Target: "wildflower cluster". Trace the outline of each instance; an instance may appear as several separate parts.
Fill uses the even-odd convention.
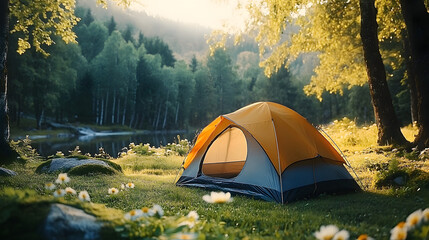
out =
[[[199,216],[196,211],[190,211],[187,216],[164,216],[164,212],[161,206],[155,204],[152,208],[144,207],[138,209],[134,209],[124,214],[124,217],[126,221],[126,225],[115,228],[117,232],[121,233],[121,236],[134,236],[145,239],[147,238],[166,239],[197,239],[198,235],[195,231],[195,226],[200,223],[198,222]]]
[[[72,156],[81,156],[82,154],[82,153],[79,146],[76,146],[74,150],[70,151],[69,150],[69,155]]]
[[[94,155],[94,157],[99,158],[106,159],[110,159],[112,158],[109,154],[105,152],[104,148],[100,147],[99,149],[99,153]]]
[[[419,209],[415,211],[408,216],[405,221],[398,223],[390,232],[390,240],[420,239],[425,239],[429,234],[429,208],[423,209]],[[314,235],[316,239],[323,240],[348,240],[350,236],[349,232],[345,230],[340,231],[338,227],[334,225],[329,225],[325,226],[321,226],[320,230],[315,232]],[[356,240],[374,240],[366,234],[361,234]]]
[[[118,153],[118,156],[121,157],[129,155],[139,154],[138,155],[150,156],[154,154],[156,150],[156,148],[155,147],[151,147],[149,143],[143,144],[141,143],[137,145],[134,144],[136,143],[131,142],[128,147],[124,147],[121,152]]]
[[[114,187],[108,189],[108,194],[111,195],[117,195],[119,192],[126,191],[126,190],[135,188],[135,184],[131,182],[129,182],[125,184],[123,183],[122,182],[119,189]]]
[[[425,210],[420,209],[416,210],[407,217],[405,222],[400,222],[390,231],[391,235],[390,239],[393,240],[417,239],[424,239],[429,233],[429,208],[423,209]]]
[[[123,157],[129,155],[138,154],[136,155],[151,156],[168,156],[175,155],[184,156],[188,152],[190,148],[190,144],[187,139],[181,140],[178,135],[179,143],[169,143],[165,146],[157,147],[152,146],[148,143],[144,144],[141,143],[137,145],[134,143],[130,143],[128,147],[124,147],[118,154],[119,157]]]
[[[190,146],[190,142],[186,139],[180,140],[180,136],[178,134],[177,139],[178,139],[178,143],[169,143],[165,146],[163,147],[165,150],[165,155],[177,155],[184,156],[188,153]]]
[[[70,187],[65,187],[65,184],[70,182],[71,179],[67,176],[67,173],[60,173],[55,181],[55,184],[51,182],[45,184],[45,188],[48,192],[53,191],[53,196],[57,198],[61,197],[78,195],[78,199],[82,201],[90,201],[90,196],[86,190],[81,191],[77,194],[76,190]]]

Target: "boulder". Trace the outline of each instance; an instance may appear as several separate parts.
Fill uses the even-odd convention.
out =
[[[404,186],[406,184],[406,180],[404,176],[399,176],[395,178],[394,177],[393,181],[396,185],[400,186]]]
[[[42,164],[37,170],[37,172],[44,173],[63,172],[67,172],[71,169],[77,166],[85,165],[89,164],[94,165],[101,165],[106,167],[110,167],[109,166],[106,162],[100,160],[90,159],[67,158],[58,158],[52,160],[47,164]]]
[[[11,170],[4,168],[0,167],[0,176],[13,176],[17,175],[17,173]]]
[[[49,212],[46,218],[43,228],[43,234],[45,239],[50,240],[58,240],[62,239],[67,240],[77,239],[88,240],[100,239],[100,231],[102,227],[102,223],[96,221],[95,217],[84,212],[83,210],[61,204],[52,204]]]

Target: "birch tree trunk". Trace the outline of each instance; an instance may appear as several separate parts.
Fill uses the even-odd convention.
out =
[[[103,125],[104,108],[104,98],[101,98],[101,109],[100,116],[100,120],[99,124],[100,126]]]
[[[164,118],[163,122],[162,129],[165,129],[167,117],[168,109],[168,108],[169,92],[168,90],[167,94],[167,98],[165,104],[165,111]]]
[[[122,121],[122,126],[125,125],[126,115],[127,107],[128,97],[128,93],[125,97],[123,110]]]
[[[105,122],[109,121],[107,119],[108,114],[107,116],[108,109],[109,93],[109,91],[106,92],[106,97],[105,106],[103,120],[104,120],[102,124],[103,126],[104,122]]]
[[[116,88],[113,93],[113,102],[112,107],[111,120],[111,124],[114,124],[115,122],[115,115],[116,99],[117,95],[116,97]]]
[[[178,117],[179,109],[180,105],[178,101],[176,109],[175,122],[176,127],[177,125]]]
[[[119,124],[120,120],[120,101],[121,103],[120,98],[118,98],[117,110],[116,117],[116,121],[115,123]]]

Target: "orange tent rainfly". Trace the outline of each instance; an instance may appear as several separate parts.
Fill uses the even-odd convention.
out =
[[[270,102],[258,102],[242,108],[232,113],[220,116],[203,129],[197,139],[194,146],[186,158],[184,165],[185,170],[176,184],[180,186],[186,186],[199,187],[248,195],[258,198],[285,203],[304,198],[317,196],[322,193],[342,193],[360,190],[359,186],[344,167],[345,161],[327,140],[303,117],[294,111],[282,105]]]

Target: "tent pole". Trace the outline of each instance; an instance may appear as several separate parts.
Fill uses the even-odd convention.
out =
[[[317,129],[323,132],[334,144],[343,157],[347,164],[345,165],[351,168],[354,174],[362,187],[363,188],[366,190],[366,188],[361,181],[361,180],[357,174],[354,169],[351,165],[344,153],[341,150],[333,139],[320,127],[317,127]]]
[[[279,152],[278,138],[277,137],[276,130],[273,118],[272,121],[272,122],[274,130],[276,142],[277,151],[277,155],[279,166],[279,175],[280,187],[281,193],[280,191],[281,198],[281,202],[283,205],[284,201],[283,192],[282,179],[280,159]]]

